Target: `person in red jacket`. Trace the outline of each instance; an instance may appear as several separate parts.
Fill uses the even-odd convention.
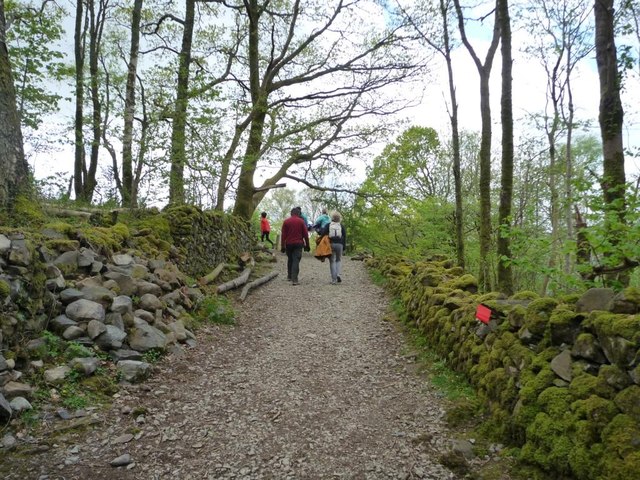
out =
[[[308,252],[310,250],[307,226],[301,216],[301,211],[297,208],[292,208],[290,216],[283,222],[281,234],[281,252],[287,254],[288,261],[287,264],[287,279],[291,281],[293,285],[299,285],[299,267],[303,249]]]
[[[272,248],[274,247],[274,244],[269,237],[271,228],[269,222],[267,218],[267,213],[262,211],[261,215],[261,219],[260,223],[261,229],[261,242],[264,243],[265,239],[270,243]]]

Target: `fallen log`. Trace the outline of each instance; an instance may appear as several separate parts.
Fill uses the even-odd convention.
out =
[[[201,278],[200,277],[199,283],[202,285],[208,285],[208,284],[213,282],[222,271],[227,265],[226,263],[219,263],[213,271]]]
[[[274,271],[268,274],[245,285],[241,293],[240,297],[239,297],[241,301],[244,301],[248,293],[251,289],[259,286],[269,281],[278,276],[278,272]]]
[[[243,285],[247,282],[252,270],[251,268],[245,268],[241,274],[236,278],[232,280],[222,284],[217,287],[217,293],[222,293],[228,290],[239,287],[239,286]]]

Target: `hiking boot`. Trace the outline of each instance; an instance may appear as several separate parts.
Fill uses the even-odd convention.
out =
[[[299,285],[299,281],[292,281],[292,285]]]
[[[337,276],[337,283],[341,283],[342,281],[340,276]]]

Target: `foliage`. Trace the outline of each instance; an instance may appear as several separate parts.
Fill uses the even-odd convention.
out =
[[[197,312],[196,317],[208,323],[233,325],[235,322],[235,311],[234,311],[230,301],[225,297],[219,296],[207,296],[201,301]]]
[[[6,15],[14,19],[7,33],[7,41],[15,79],[17,102],[23,124],[33,129],[38,129],[46,114],[57,111],[59,102],[62,98],[52,86],[52,81],[60,81],[69,77],[71,73],[63,61],[63,53],[54,47],[63,37],[62,19],[66,16],[64,10],[54,2],[44,2],[41,8],[30,1],[24,2],[9,1],[5,3]]]

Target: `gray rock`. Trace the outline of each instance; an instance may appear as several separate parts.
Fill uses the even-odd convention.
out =
[[[13,245],[9,252],[8,260],[10,264],[24,267],[28,267],[32,261],[32,257],[30,251],[24,246],[17,246]]]
[[[62,336],[65,340],[71,341],[69,340],[75,340],[84,336],[87,333],[82,328],[76,325],[72,325],[63,331]]]
[[[46,383],[53,385],[57,385],[63,383],[66,376],[72,370],[67,366],[59,366],[51,369],[45,370],[44,375],[44,379]]]
[[[163,293],[162,288],[159,286],[153,283],[141,280],[136,282],[136,290],[137,294],[141,297],[146,294],[151,294],[155,295],[159,298]]]
[[[60,294],[60,299],[62,303],[66,305],[83,298],[83,294],[80,290],[73,288],[63,290]]]
[[[79,252],[75,250],[71,251],[67,251],[58,256],[53,262],[55,266],[62,267],[64,271],[75,271],[78,266],[78,260]]]
[[[146,266],[139,264],[134,264],[131,268],[131,276],[136,279],[144,279],[149,273],[148,269]]]
[[[62,274],[54,279],[50,279],[46,280],[45,285],[46,289],[53,292],[59,291],[65,289],[66,285],[66,282]]]
[[[571,355],[569,350],[565,350],[552,359],[550,366],[553,372],[562,379],[570,383],[572,379],[572,360]]]
[[[104,322],[105,316],[105,309],[101,304],[85,299],[80,299],[68,305],[65,311],[66,315],[73,320],[78,321],[85,321],[96,320]]]
[[[112,350],[121,348],[124,340],[128,336],[124,331],[117,327],[112,325],[105,325],[105,332],[98,336],[94,341],[101,349],[106,350]]]
[[[130,454],[124,454],[114,459],[110,462],[111,467],[116,467],[125,466],[130,464],[133,462],[132,458]]]
[[[92,375],[96,370],[99,365],[99,359],[92,357],[77,357],[70,361],[68,365],[75,371],[77,371],[87,376]]]
[[[11,418],[12,414],[12,409],[9,402],[7,401],[2,393],[0,393],[0,421],[5,422]],[[0,242],[2,240],[0,237]]]
[[[122,380],[131,383],[139,383],[148,377],[151,371],[151,365],[145,362],[130,360],[122,360],[117,363],[116,367],[121,376]]]
[[[76,288],[82,291],[85,289],[93,287],[102,287],[104,281],[102,277],[98,275],[94,275],[96,276],[86,277],[76,282]]]
[[[78,266],[82,268],[89,267],[93,264],[96,256],[96,253],[89,249],[85,248],[81,248],[79,253],[78,260]]]
[[[95,261],[91,263],[90,273],[94,275],[101,273],[104,269],[105,267],[103,262],[99,261]]]
[[[92,340],[94,340],[100,335],[106,331],[106,325],[102,321],[94,320],[90,320],[87,326],[87,333]]]
[[[169,324],[168,323],[168,328],[174,333],[178,341],[183,342],[188,338],[186,329],[182,320],[178,320]]]
[[[127,254],[115,254],[117,255],[113,255],[112,260],[114,265],[119,266],[129,266],[133,264],[134,260],[132,256]]]
[[[31,386],[27,384],[13,381],[10,381],[4,385],[3,390],[4,397],[7,399],[12,399],[19,396],[25,397],[29,398],[32,394],[33,390]]]
[[[13,398],[9,404],[12,410],[17,413],[32,409],[32,405],[30,404],[28,400],[23,397],[18,396]]]
[[[139,305],[141,309],[151,312],[154,312],[159,309],[162,309],[163,307],[162,303],[156,295],[148,293],[141,296]]]
[[[0,354],[0,372],[3,371],[10,369],[6,360],[2,354]]]
[[[48,280],[49,279],[54,279],[58,277],[62,276],[62,273],[58,267],[52,264],[48,264],[45,268],[45,274]]]
[[[133,350],[123,349],[115,349],[117,350],[112,350],[109,354],[114,361],[117,362],[124,360],[132,360],[139,361],[143,359],[143,357],[141,353],[137,351]]]
[[[108,271],[102,276],[108,280],[112,280],[116,282],[119,288],[119,294],[129,296],[136,294],[137,290],[136,282],[130,275],[112,271]]]
[[[134,313],[134,316],[143,320],[148,323],[152,323],[156,320],[154,314],[146,310],[141,309],[137,309]]]
[[[606,311],[615,294],[614,290],[609,288],[592,288],[586,291],[576,303],[576,311],[580,313],[585,312],[589,312],[597,310]]]
[[[99,303],[105,307],[110,306],[113,300],[116,296],[114,292],[102,286],[90,286],[88,287],[83,287],[81,290],[83,294],[83,298],[89,300]]]
[[[134,326],[128,334],[127,339],[128,343],[133,350],[144,352],[151,349],[157,349],[164,350],[166,343],[166,337],[164,333],[140,319],[134,319]]]
[[[160,259],[152,259],[148,261],[148,268],[153,272],[158,269],[163,268],[167,265],[167,261]]]
[[[5,234],[0,234],[0,254],[3,255],[8,251],[10,250],[11,246],[11,240],[4,235]]]
[[[452,447],[453,452],[457,453],[463,457],[468,461],[469,461],[476,457],[473,451],[473,444],[467,440],[455,440]]]
[[[110,325],[117,327],[120,331],[125,331],[125,325],[122,314],[118,313],[111,312],[111,313],[106,314],[105,320],[105,324]]]
[[[127,313],[133,313],[133,303],[132,299],[128,296],[124,295],[120,295],[113,298],[110,309],[113,312],[122,314]]]
[[[134,439],[134,435],[129,433],[128,434],[124,434],[114,439],[112,443],[117,444],[124,444],[129,442]]]
[[[17,445],[17,441],[15,437],[14,436],[10,434],[6,434],[2,439],[0,443],[4,448],[9,449],[13,448]]]

